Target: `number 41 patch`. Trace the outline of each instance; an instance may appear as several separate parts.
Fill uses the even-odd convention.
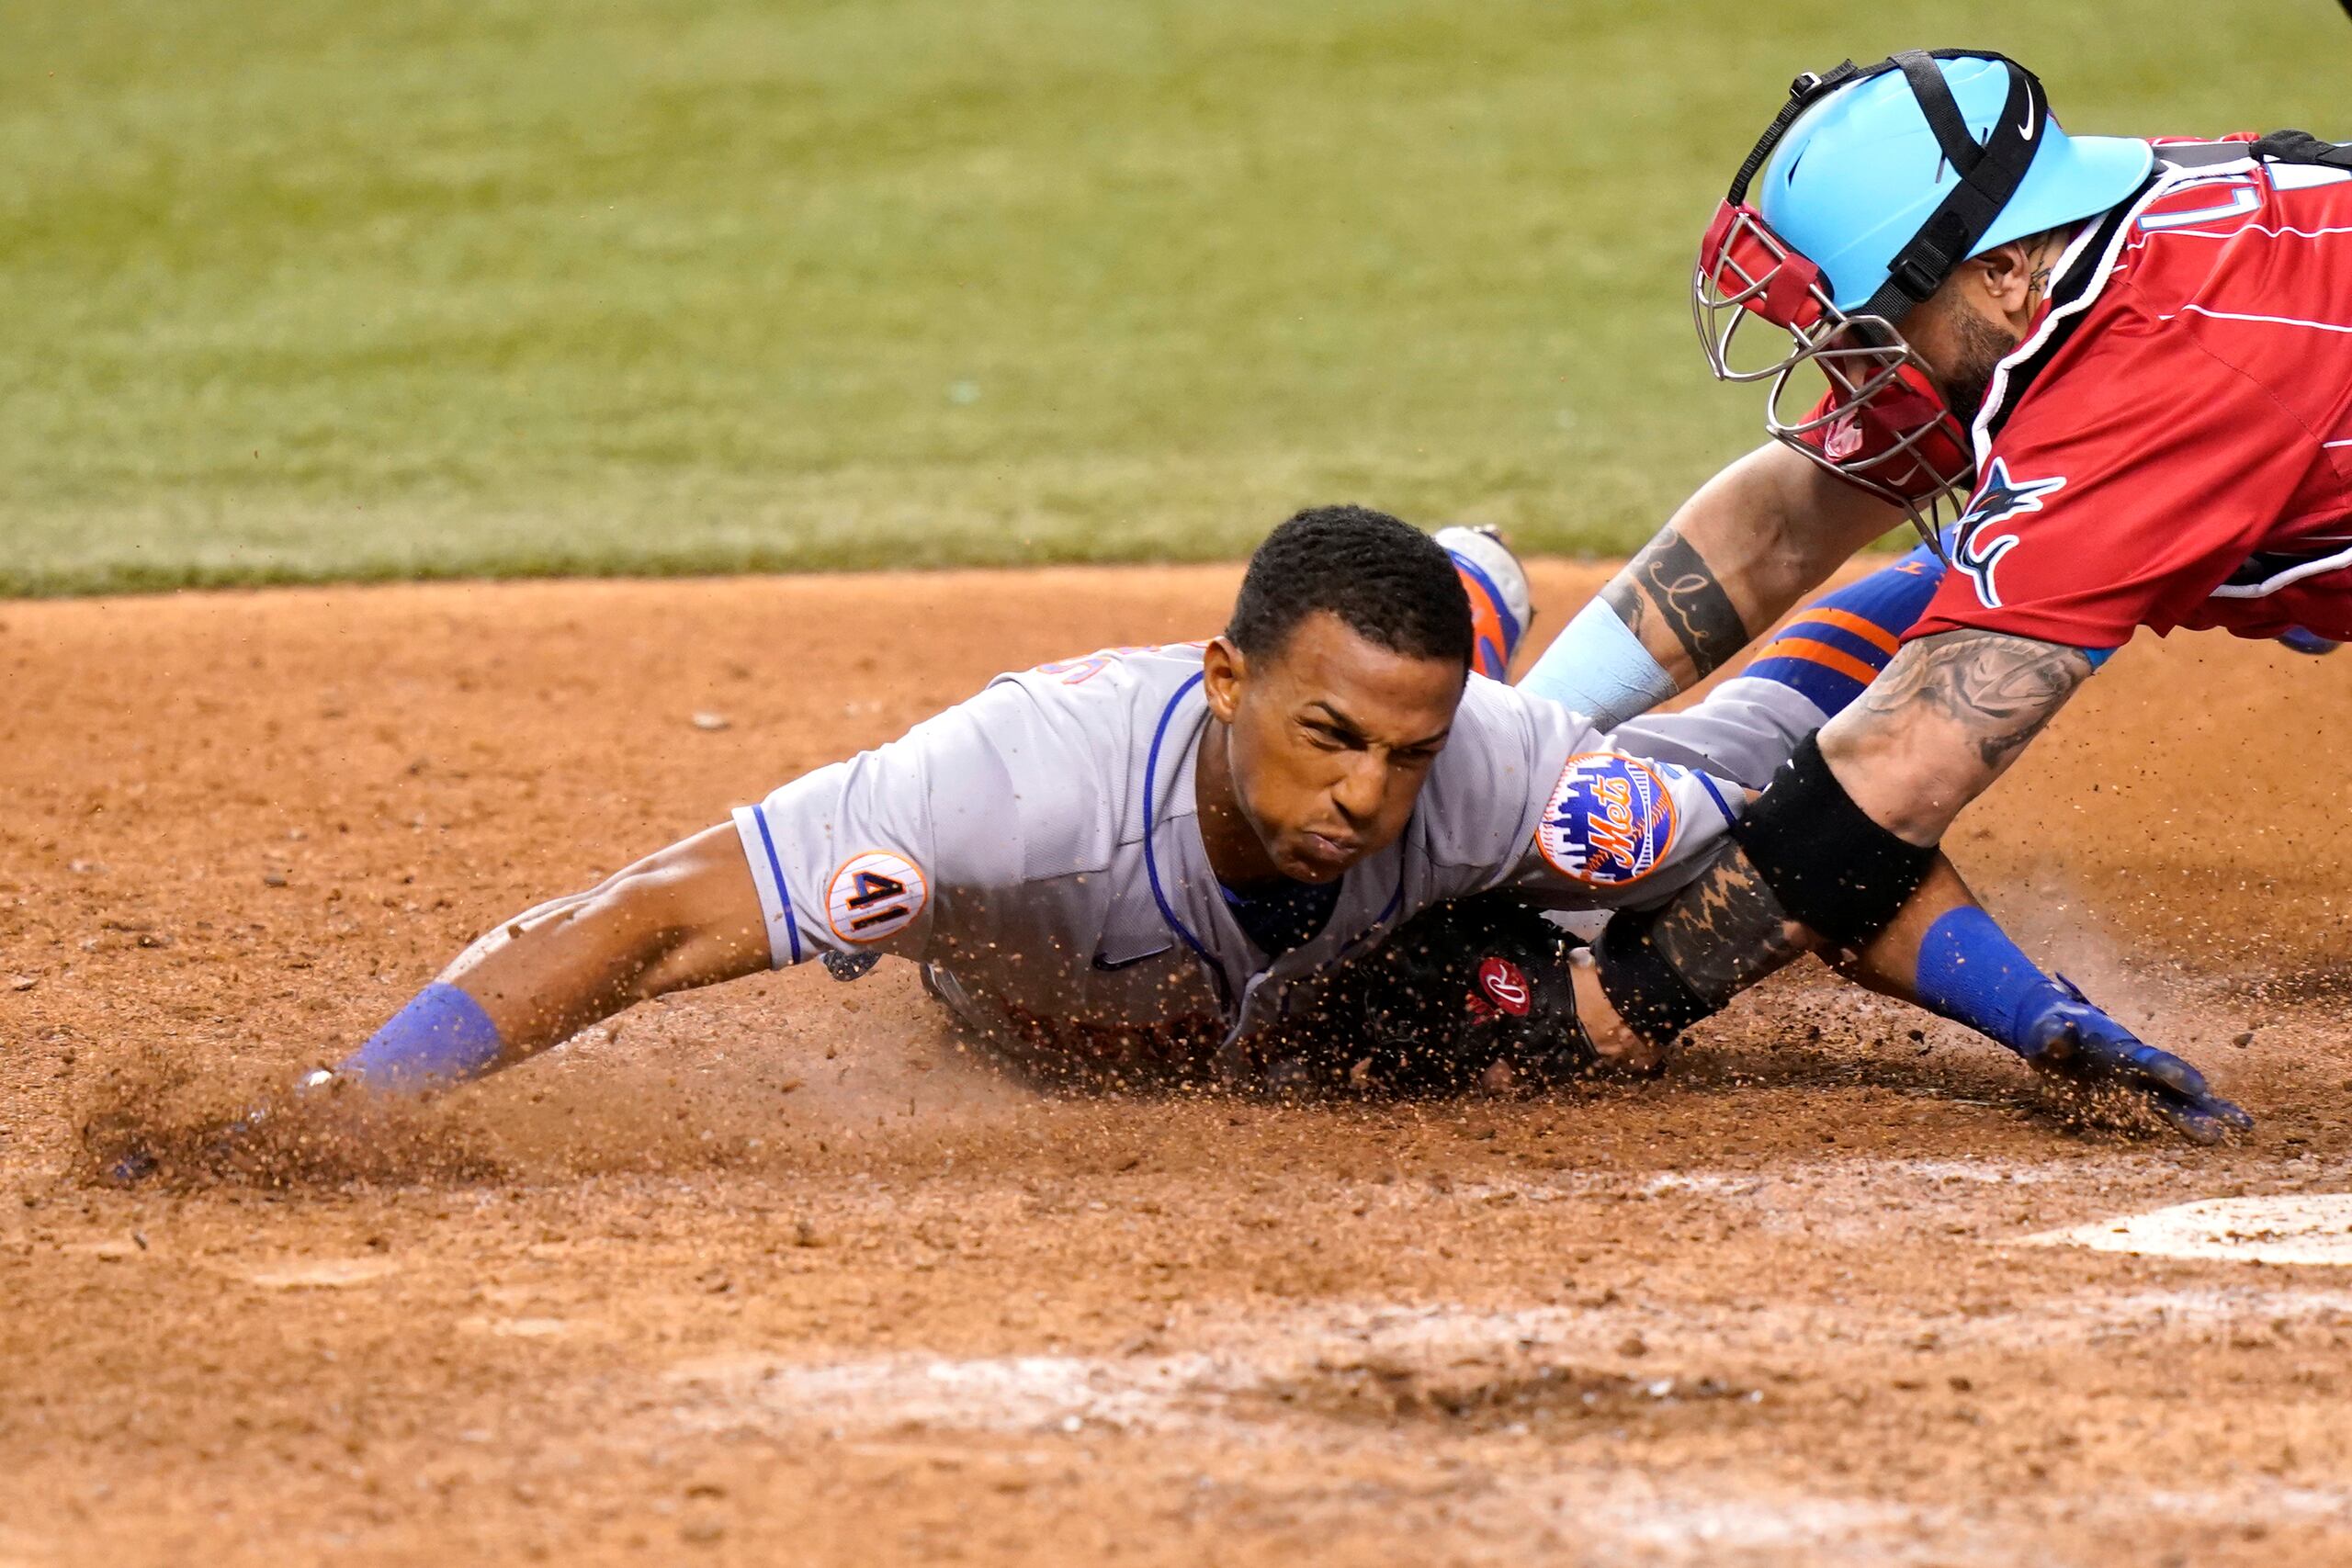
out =
[[[901,855],[888,852],[866,852],[850,858],[833,874],[828,892],[828,918],[834,934],[845,942],[866,943],[884,940],[913,923],[927,901],[928,886],[921,869]]]

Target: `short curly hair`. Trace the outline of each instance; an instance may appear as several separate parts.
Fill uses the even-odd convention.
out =
[[[1252,555],[1226,635],[1248,658],[1275,655],[1303,618],[1328,610],[1366,640],[1407,657],[1458,660],[1468,671],[1476,650],[1468,597],[1450,554],[1428,534],[1387,513],[1352,504],[1302,509],[1272,530]]]

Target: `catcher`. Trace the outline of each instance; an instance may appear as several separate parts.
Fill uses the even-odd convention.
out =
[[[1724,379],[1769,381],[1768,444],[1707,484],[1529,675],[1549,694],[1592,712],[1645,707],[1730,655],[1849,553],[1908,515],[1951,568],[1871,687],[1800,748],[1705,878],[1661,909],[1613,924],[1600,945],[1606,991],[1633,1030],[1661,1043],[1808,945],[1866,946],[1938,866],[1940,836],[2135,630],[2221,629],[2321,651],[2352,634],[2352,149],[2293,130],[2208,142],[2067,135],[2033,73],[2000,54],[1918,51],[1804,76],[1741,166],[1701,246],[1693,298],[1711,367]],[[1958,912],[1933,932],[1917,978],[1955,1017],[1997,1020],[2035,997],[2013,948],[1980,916]],[[1813,371],[1829,385],[1817,402],[1789,398]]]
[[[1227,631],[1205,643],[1117,649],[1004,677],[893,743],[809,773],[588,890],[530,908],[472,944],[357,1051],[308,1082],[383,1091],[431,1090],[518,1064],[639,1000],[817,958],[850,980],[888,953],[920,963],[928,987],[969,1031],[1036,1070],[1250,1082],[1301,1070],[1300,1031],[1342,1036],[1341,1062],[1469,1078],[1492,1069],[1544,1077],[1589,1063],[1577,1007],[1605,1008],[1589,962],[1557,928],[1524,908],[1463,900],[1500,890],[1551,909],[1655,906],[1710,867],[1749,796],[1822,720],[1819,705],[1782,682],[1741,679],[1684,714],[1635,720],[1605,736],[1571,710],[1470,672],[1478,649],[1464,580],[1445,547],[1406,523],[1359,507],[1304,511],[1275,529],[1252,557]],[[2096,1036],[2129,1082],[2132,1053],[2204,1103],[2200,1078],[2063,994],[2014,1026],[2012,1046]],[[1864,980],[1906,996],[1922,922],[1971,904],[1948,873],[1853,967]]]

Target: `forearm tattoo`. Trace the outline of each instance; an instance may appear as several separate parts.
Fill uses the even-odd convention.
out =
[[[1999,634],[1965,631],[1937,635],[1909,645],[1858,701],[1864,713],[1916,715],[1922,705],[1962,728],[1977,761],[1996,773],[2043,728],[2092,668],[2078,649]],[[1650,941],[1699,996],[1714,1007],[1794,959],[1808,944],[1807,933],[1791,921],[1781,903],[1743,851],[1733,848],[1672,901],[1651,925]]]
[[[1909,644],[1859,700],[1865,715],[1897,715],[1913,704],[1922,704],[1962,728],[1982,765],[1997,773],[2045,727],[2091,670],[2090,660],[2077,649],[2000,634],[1963,630],[1935,635]]]
[[[1653,925],[1651,937],[1660,953],[1704,1000],[1718,1008],[1756,981],[1781,968],[1804,951],[1777,897],[1742,851],[1733,848],[1672,901]]]
[[[1603,592],[1603,599],[1626,626],[1639,633],[1646,615],[1645,600],[1656,606],[1692,662],[1697,676],[1704,677],[1737,654],[1748,640],[1748,634],[1733,602],[1701,555],[1669,526],[1631,561],[1623,573]]]

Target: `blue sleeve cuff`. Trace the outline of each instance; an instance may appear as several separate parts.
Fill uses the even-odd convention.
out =
[[[364,1080],[369,1087],[401,1092],[415,1092],[479,1077],[492,1068],[504,1045],[497,1029],[476,999],[457,986],[436,982],[425,987],[336,1068],[336,1073]]]
[[[2007,935],[1983,908],[1970,906],[1946,913],[1933,923],[1921,942],[1916,967],[1916,990],[1920,1004],[2018,1051],[2022,1049],[2024,1031],[2053,1001],[2065,995]]]

